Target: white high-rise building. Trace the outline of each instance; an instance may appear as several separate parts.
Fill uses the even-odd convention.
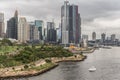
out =
[[[69,36],[68,38],[69,35],[68,35],[69,21],[69,2],[67,1],[65,1],[63,6],[61,8],[61,20],[62,32],[61,31],[62,35],[62,44],[68,44],[69,42],[69,38],[68,40]]]
[[[35,27],[34,30],[34,40],[39,40],[39,31],[37,27]]]
[[[29,26],[27,22],[25,17],[21,17],[19,20],[18,27],[18,41],[22,43],[22,42],[25,43],[27,43],[25,42],[29,40],[29,34],[30,36],[29,31]]]
[[[4,23],[4,14],[2,13],[0,13],[0,37],[3,37],[5,32],[3,31],[5,30]]]

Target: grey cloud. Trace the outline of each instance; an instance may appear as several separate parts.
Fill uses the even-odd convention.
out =
[[[119,4],[120,6],[120,1],[118,0],[113,0],[115,1],[111,0],[92,0],[91,2],[91,0],[88,2],[87,3],[88,0],[84,0],[87,1],[83,3],[79,2],[79,11],[81,12],[81,16],[85,19],[88,19],[88,21],[93,19],[97,17],[103,17],[110,16],[112,15],[108,12],[120,11],[120,7]]]
[[[56,17],[57,16],[61,17],[60,16],[60,8],[63,3],[63,0],[11,0],[11,2],[13,2],[10,6],[10,7],[18,7],[21,11],[24,14],[22,15],[26,14],[24,15],[30,15],[38,17],[41,15],[42,16],[51,15]],[[115,1],[109,0],[83,0],[79,1],[81,0],[75,0],[77,1],[70,0],[71,5],[72,3],[80,5],[79,6],[79,12],[81,13],[81,17],[84,19],[89,20],[87,21],[94,19],[94,18],[104,16],[109,15],[108,12],[111,11],[119,10],[120,8],[119,4],[120,2],[119,0],[113,0]],[[2,0],[3,2],[8,1],[10,0]],[[11,6],[12,5],[13,3],[13,6]]]

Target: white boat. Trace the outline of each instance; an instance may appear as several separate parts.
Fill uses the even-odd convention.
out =
[[[92,67],[88,69],[91,73],[92,72],[96,71],[96,69],[93,65]]]

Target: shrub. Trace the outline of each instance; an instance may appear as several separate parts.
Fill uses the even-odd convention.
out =
[[[24,69],[28,69],[30,67],[28,65],[24,65]]]
[[[16,70],[14,69],[16,68],[12,67],[13,70]]]
[[[47,62],[45,63],[51,63],[51,60],[49,59],[44,60]]]
[[[21,70],[22,71],[23,71],[22,67]]]

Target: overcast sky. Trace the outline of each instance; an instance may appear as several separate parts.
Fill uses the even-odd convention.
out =
[[[79,6],[79,11],[81,15],[82,23],[81,28],[82,26],[82,34],[86,34],[90,36],[94,30],[97,34],[97,37],[100,38],[100,34],[104,32],[105,33],[109,35],[112,34],[117,34],[117,37],[120,37],[120,0],[69,0],[70,4],[75,4]],[[63,5],[64,1],[65,0],[0,0],[0,12],[3,12],[5,16],[5,21],[12,17],[13,16],[16,9],[18,10],[19,14],[19,16],[23,16],[26,17],[27,21],[34,21],[36,19],[44,20],[45,22],[50,21],[54,18],[54,22],[55,22],[57,27],[60,22],[61,14],[61,6]]]

